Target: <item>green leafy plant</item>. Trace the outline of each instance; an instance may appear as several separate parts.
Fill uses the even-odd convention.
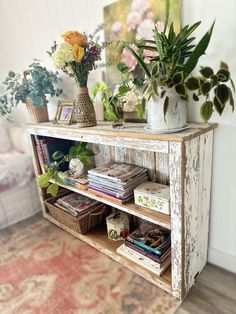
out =
[[[79,158],[82,163],[86,166],[90,166],[94,155],[93,151],[87,147],[87,142],[80,142],[70,148],[68,154],[63,154],[60,150],[53,153],[52,157],[55,162],[50,165],[46,165],[46,172],[40,175],[38,179],[38,185],[42,188],[47,188],[47,193],[52,195],[54,197],[57,195],[59,187],[58,183],[63,184],[64,182],[63,177],[64,179],[63,173],[59,169],[60,164],[67,162],[69,163],[73,158]],[[53,180],[54,182],[50,184],[50,180]]]
[[[219,70],[215,72],[209,66],[201,67],[199,75],[193,75],[192,73],[198,63],[201,56],[204,55],[211,38],[215,22],[211,26],[210,28],[197,44],[195,38],[192,34],[202,22],[198,22],[190,26],[188,25],[182,27],[179,33],[175,32],[173,22],[168,29],[168,5],[169,1],[167,1],[167,17],[163,31],[159,32],[154,24],[153,40],[141,40],[136,42],[137,50],[135,51],[128,42],[122,42],[130,52],[136,59],[141,70],[141,77],[136,76],[136,81],[141,78],[143,81],[142,85],[143,103],[145,104],[149,98],[155,95],[165,99],[164,104],[164,114],[165,116],[169,105],[169,97],[165,95],[166,93],[165,89],[160,92],[159,87],[173,88],[180,97],[185,100],[189,100],[189,94],[192,93],[193,101],[198,101],[200,96],[204,96],[205,99],[201,107],[201,117],[206,123],[209,119],[214,111],[221,115],[224,110],[226,105],[229,103],[234,111],[234,104],[233,93],[235,89],[228,66],[225,62],[221,62]],[[143,51],[152,51],[152,56],[148,65],[144,61]],[[145,75],[145,80],[142,79]]]
[[[49,70],[44,67],[37,61],[36,61],[29,65],[29,69],[24,71],[22,75],[16,73],[12,71],[9,72],[7,77],[3,82],[1,87],[0,106],[0,115],[4,116],[10,114],[13,107],[15,107],[20,101],[25,102],[26,98],[30,98],[34,106],[39,107],[45,106],[46,102],[45,95],[58,96],[62,93],[62,90],[55,87],[55,84],[59,81],[57,72],[53,72]]]
[[[104,81],[103,81],[96,83],[96,84],[93,90],[93,97],[96,98],[98,92],[101,92],[101,100],[103,104],[105,109],[104,116],[106,120],[111,121],[117,121],[123,117],[123,107],[122,98],[127,92],[131,90],[128,85],[120,85],[118,93],[114,94]]]

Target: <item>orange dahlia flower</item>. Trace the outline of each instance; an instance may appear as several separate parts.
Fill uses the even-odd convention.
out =
[[[78,45],[82,47],[87,43],[87,36],[79,32],[75,31],[68,31],[62,35],[62,37],[64,40],[64,41],[73,46],[76,45]]]

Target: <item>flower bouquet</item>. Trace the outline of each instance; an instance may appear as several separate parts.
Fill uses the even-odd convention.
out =
[[[93,40],[93,36],[86,36],[86,35],[76,31],[68,31],[62,35],[64,42],[59,45],[55,42],[49,53],[53,61],[56,68],[60,69],[67,74],[74,78],[80,87],[80,92],[76,103],[77,111],[77,121],[79,126],[82,127],[92,126],[96,125],[96,118],[94,108],[91,100],[89,96],[87,86],[88,76],[89,72],[96,68],[96,62],[101,59],[101,52],[103,47]]]

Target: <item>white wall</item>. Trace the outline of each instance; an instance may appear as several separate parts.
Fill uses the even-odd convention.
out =
[[[49,66],[50,60],[46,53],[54,39],[60,40],[60,34],[69,29],[76,29],[82,31],[91,32],[102,20],[103,15],[102,6],[111,3],[111,0],[66,0],[42,0],[38,1],[26,0],[0,0],[0,41],[1,45],[0,54],[0,81],[4,78],[9,70],[22,71],[35,57],[44,60]],[[219,122],[219,127],[215,133],[212,197],[210,232],[209,261],[232,271],[236,272],[236,186],[235,182],[236,174],[236,114],[232,115],[229,108],[220,119],[216,114],[212,117],[211,122]],[[236,0],[223,1],[219,0],[184,0],[183,14],[184,23],[192,23],[199,20],[204,20],[197,34],[203,34],[216,17],[216,24],[212,39],[206,55],[201,60],[201,65],[211,64],[216,67],[221,59],[229,63],[233,78],[236,79],[236,59],[235,55],[236,49]],[[66,96],[75,97],[77,90],[73,79],[64,77],[67,86]],[[199,106],[192,103],[189,107],[189,121],[200,121],[199,114]],[[99,75],[95,73],[89,80],[95,81]],[[55,112],[55,100],[52,106],[51,115]]]

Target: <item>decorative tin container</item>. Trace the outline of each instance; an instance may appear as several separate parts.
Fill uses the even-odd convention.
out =
[[[108,238],[114,241],[123,240],[128,236],[129,232],[129,221],[128,217],[125,213],[119,212],[118,212],[110,214],[106,219],[107,227]]]
[[[146,207],[159,212],[170,215],[169,201],[170,203],[170,190],[169,186],[164,185],[152,182],[146,182],[141,184],[134,190],[134,192],[135,204],[141,206]]]

